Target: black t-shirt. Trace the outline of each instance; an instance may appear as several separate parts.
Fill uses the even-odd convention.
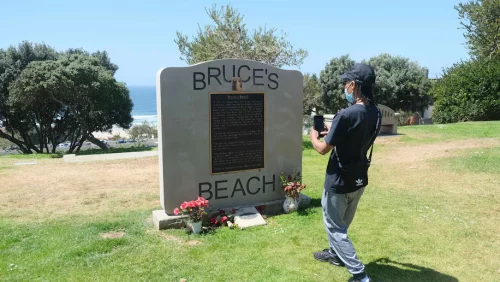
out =
[[[324,187],[326,190],[340,194],[353,192],[363,187],[346,187],[340,178],[340,169],[337,158],[334,153],[336,149],[340,161],[344,164],[352,161],[367,160],[367,152],[372,140],[371,139],[376,130],[378,115],[378,110],[376,106],[372,104],[368,105],[355,104],[337,113],[333,120],[328,134],[324,139],[325,142],[335,147],[330,156],[326,172]]]

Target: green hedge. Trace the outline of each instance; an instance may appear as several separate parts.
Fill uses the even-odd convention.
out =
[[[476,60],[459,63],[446,70],[443,77],[433,85],[430,93],[434,100],[433,121],[439,123],[450,123],[462,121],[475,121],[500,120],[500,60]]]

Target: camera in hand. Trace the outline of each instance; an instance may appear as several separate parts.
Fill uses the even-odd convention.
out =
[[[318,131],[319,133],[325,131],[326,129],[324,123],[324,117],[321,115],[315,115],[314,118],[314,130]],[[325,136],[321,134],[318,136],[322,137]]]

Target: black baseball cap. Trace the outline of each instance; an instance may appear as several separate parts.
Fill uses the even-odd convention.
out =
[[[355,81],[356,83],[361,85],[361,91],[364,96],[369,99],[373,101],[373,94],[372,87],[375,82],[376,78],[375,72],[372,67],[366,64],[357,63],[349,70],[343,74],[339,76],[342,80],[344,84],[349,81]]]
[[[372,67],[366,64],[358,63],[357,63],[348,71],[341,75],[340,76],[343,82],[352,81],[354,81],[362,85],[366,86],[370,86],[374,84],[376,79],[376,76],[374,71]]]

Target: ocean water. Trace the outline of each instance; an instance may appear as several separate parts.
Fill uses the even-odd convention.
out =
[[[157,124],[157,119],[156,96],[156,86],[129,86],[130,96],[134,104],[132,112],[132,115],[134,119],[133,124],[142,124],[145,120],[151,124]]]

